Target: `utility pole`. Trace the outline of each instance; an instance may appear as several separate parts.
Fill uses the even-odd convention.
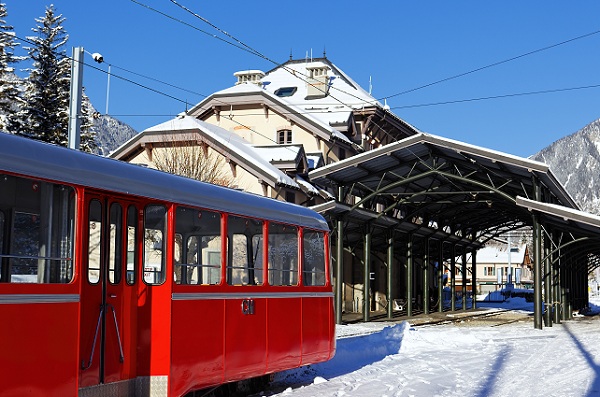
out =
[[[83,47],[73,47],[73,52],[71,70],[70,95],[68,133],[68,138],[69,148],[72,149],[79,150],[80,144],[80,138],[81,120],[80,115],[82,100],[83,61],[83,57],[84,51]]]

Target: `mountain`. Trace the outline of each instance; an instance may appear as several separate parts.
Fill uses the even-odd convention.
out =
[[[553,173],[584,211],[594,214],[600,214],[600,191],[599,187],[600,179],[600,118],[578,131],[555,142],[534,155],[532,159],[548,164]]]
[[[130,126],[108,115],[101,115],[93,109],[93,107],[90,103],[89,105],[93,113],[99,116],[89,118],[92,123],[92,127],[96,133],[96,139],[97,149],[94,153],[105,156],[138,133]]]

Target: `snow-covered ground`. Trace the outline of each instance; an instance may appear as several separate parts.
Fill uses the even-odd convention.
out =
[[[407,322],[395,323],[366,323],[338,326],[337,354],[331,361],[278,374],[270,391],[265,391],[260,395],[293,397],[318,396],[470,396],[600,396],[600,316],[578,316],[573,320],[536,330],[526,314],[518,321],[494,327],[475,322],[416,327]],[[491,311],[501,308],[514,310],[520,313],[531,314],[534,306],[521,298],[513,298],[501,304],[481,304]],[[592,310],[598,312],[600,298],[591,298]]]

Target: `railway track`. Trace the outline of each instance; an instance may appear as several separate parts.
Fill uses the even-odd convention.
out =
[[[429,327],[450,324],[454,324],[460,326],[481,326],[496,327],[517,322],[523,322],[532,321],[531,315],[529,314],[506,309],[491,312],[489,311],[467,312],[458,314],[454,313],[445,315],[441,318],[430,318],[419,320],[409,321],[413,327]]]

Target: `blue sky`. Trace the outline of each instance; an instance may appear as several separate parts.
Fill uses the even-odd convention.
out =
[[[600,85],[600,32],[600,1],[561,2],[557,1],[380,1],[375,3],[353,0],[320,2],[265,0],[259,2],[182,0],[177,1],[264,55],[267,60],[216,39],[210,35],[228,38],[168,0],[54,0],[55,9],[66,18],[64,25],[69,36],[68,55],[74,46],[81,46],[91,53],[102,52],[106,63],[98,65],[86,54],[83,86],[95,107],[103,114],[106,106],[107,68],[111,63],[109,113],[140,131],[167,120],[216,91],[233,86],[235,71],[251,69],[269,70],[290,57],[303,58],[308,53],[318,58],[326,50],[328,58],[367,90],[372,80],[372,93],[378,100],[386,98],[394,113],[423,131],[520,156],[528,156],[600,117],[600,87],[531,95],[433,105],[435,103]],[[51,0],[5,0],[8,12],[7,23],[13,26],[18,37],[30,36],[36,18],[42,16]],[[592,35],[577,40],[421,89],[404,92],[588,34]],[[148,6],[183,22],[179,22],[153,11]],[[168,96],[142,88],[139,84],[163,92]],[[138,75],[148,76],[170,84],[165,85]]]

